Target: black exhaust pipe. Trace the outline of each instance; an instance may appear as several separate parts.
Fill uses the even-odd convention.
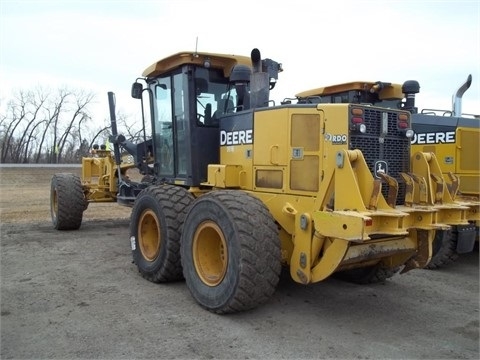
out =
[[[112,134],[109,140],[113,143],[115,162],[118,167],[121,163],[119,143],[117,137],[118,139],[118,133],[116,120],[115,107],[115,94],[112,92],[108,92],[108,99],[110,115],[111,123]]]

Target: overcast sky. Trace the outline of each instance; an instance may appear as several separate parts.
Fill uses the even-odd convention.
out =
[[[161,58],[180,51],[194,51],[198,37],[198,51],[248,55],[253,47],[259,48],[263,58],[267,57],[282,63],[284,69],[271,95],[277,102],[304,90],[350,81],[381,81],[402,83],[406,80],[418,80],[421,87],[417,100],[418,108],[452,109],[452,95],[471,73],[474,82],[463,98],[463,112],[480,114],[480,0],[434,1],[417,0],[413,1],[338,1],[298,0],[285,2],[264,0],[223,1],[211,0],[64,1],[24,0],[0,0],[0,104],[5,104],[13,89],[31,89],[39,85],[55,89],[65,85],[95,92],[98,103],[92,117],[101,121],[108,118],[107,91],[116,92],[118,109],[132,115],[140,105],[130,97],[130,86],[146,67]]]

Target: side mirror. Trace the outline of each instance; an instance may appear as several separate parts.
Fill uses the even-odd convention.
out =
[[[132,98],[139,99],[143,98],[142,97],[143,85],[140,83],[136,82],[132,84],[131,94]]]

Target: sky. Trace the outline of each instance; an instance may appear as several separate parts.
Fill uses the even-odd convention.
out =
[[[472,86],[464,93],[462,109],[465,113],[480,114],[480,0],[433,1],[421,0],[388,1],[338,0],[334,1],[300,0],[285,2],[266,0],[221,1],[217,0],[120,0],[70,1],[56,0],[0,0],[0,108],[14,91],[32,89],[39,86],[55,89],[65,86],[91,91],[97,95],[92,117],[100,122],[109,118],[107,92],[112,91],[116,94],[117,110],[131,116],[140,116],[140,104],[130,97],[130,87],[147,66],[162,58],[181,51],[199,51],[249,56],[253,48],[259,48],[263,57],[282,63],[284,69],[270,95],[277,103],[304,90],[352,81],[379,81],[401,83],[407,80],[418,80],[420,88],[416,103],[419,108],[452,110],[452,96],[471,73],[473,79]]]

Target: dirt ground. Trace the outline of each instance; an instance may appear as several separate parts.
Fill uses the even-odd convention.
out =
[[[383,284],[355,285],[331,278],[323,282],[307,286],[298,285],[284,275],[271,301],[256,310],[232,315],[215,315],[199,307],[190,296],[184,282],[157,285],[143,279],[132,262],[128,233],[130,209],[114,204],[91,204],[84,214],[83,226],[77,231],[56,231],[52,228],[49,211],[50,177],[56,172],[79,172],[79,168],[58,169],[44,168],[0,168],[1,292],[1,359],[309,359],[479,359],[479,251],[463,255],[456,263],[439,270],[415,270],[393,277]]]

